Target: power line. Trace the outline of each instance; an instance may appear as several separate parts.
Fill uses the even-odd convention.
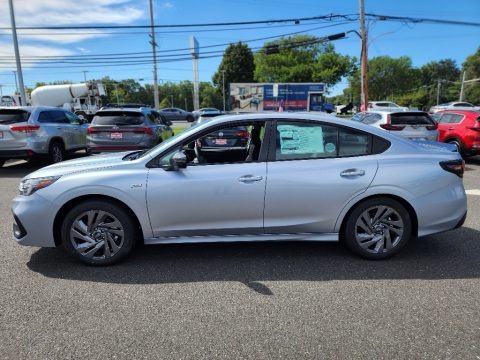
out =
[[[391,21],[407,22],[416,23],[428,23],[433,24],[454,25],[480,27],[480,23],[472,22],[461,21],[440,19],[423,18],[407,17],[403,17],[386,15],[382,15],[370,13],[364,14],[372,19],[370,20]]]
[[[269,24],[291,22],[297,23],[302,21],[325,20],[331,20],[341,18],[351,21],[356,20],[349,17],[353,16],[357,16],[357,14],[348,14],[344,15],[332,14],[327,15],[299,18],[277,19],[263,20],[253,21],[233,22],[209,23],[181,24],[157,25],[153,25],[154,28],[193,28],[198,27],[231,26],[235,26],[259,24]],[[62,30],[85,29],[150,29],[152,25],[92,25],[90,26],[47,26],[25,27],[18,27],[18,30]],[[11,30],[11,27],[0,27],[0,30]]]

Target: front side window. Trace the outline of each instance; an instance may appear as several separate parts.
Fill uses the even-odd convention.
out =
[[[81,123],[80,118],[76,115],[72,113],[68,112],[66,112],[65,115],[68,120],[69,120],[70,124],[75,125],[79,125]]]
[[[181,151],[185,153],[189,165],[210,165],[232,163],[254,162],[260,160],[260,152],[263,142],[265,130],[265,126],[264,122],[252,122],[233,126],[221,127],[202,135],[186,141],[173,149],[159,159],[157,164],[161,167],[168,167],[170,159],[176,152]]]

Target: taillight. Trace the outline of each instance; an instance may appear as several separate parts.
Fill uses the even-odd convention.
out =
[[[87,134],[91,134],[95,132],[97,132],[99,131],[94,128],[90,127],[88,127],[87,130]]]
[[[13,131],[18,132],[31,133],[36,131],[40,129],[40,126],[36,125],[22,125],[18,126],[10,126],[10,130]]]
[[[458,176],[462,178],[464,173],[465,168],[465,164],[464,160],[453,160],[449,161],[443,161],[439,163],[442,168],[446,171],[453,173]]]
[[[436,122],[434,125],[430,125],[426,126],[426,129],[429,130],[436,130],[438,129],[438,125]]]
[[[250,135],[248,131],[238,131],[235,135],[235,137],[240,138],[248,139]]]
[[[153,129],[149,127],[145,127],[147,128],[143,128],[140,132],[142,132],[149,135],[153,135]]]
[[[391,116],[389,115],[387,115],[387,122],[384,124],[380,124],[380,127],[386,130],[393,131],[399,131],[403,130],[405,126],[393,125],[391,123]]]
[[[388,123],[386,124],[381,124],[380,127],[386,130],[395,131],[400,131],[404,129],[405,127],[406,126],[394,125]]]

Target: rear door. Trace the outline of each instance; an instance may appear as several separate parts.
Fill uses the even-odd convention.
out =
[[[372,136],[366,133],[335,126],[309,122],[293,122],[279,121],[277,125],[275,151],[269,154],[268,173],[265,202],[264,221],[265,232],[270,234],[319,233],[333,233],[339,213],[350,199],[366,190],[374,178],[378,166],[375,156],[370,155]]]

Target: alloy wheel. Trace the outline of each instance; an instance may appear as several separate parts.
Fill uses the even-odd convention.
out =
[[[91,210],[83,213],[76,217],[70,229],[70,240],[76,252],[81,255],[93,260],[102,260],[110,258],[116,255],[121,249],[124,243],[125,237],[123,224],[112,214],[106,211],[98,210]]]
[[[358,218],[355,225],[355,239],[359,246],[369,253],[377,254],[389,252],[398,245],[402,238],[405,229],[405,225],[399,213],[391,207],[382,205],[378,205],[369,208],[362,213]]]

